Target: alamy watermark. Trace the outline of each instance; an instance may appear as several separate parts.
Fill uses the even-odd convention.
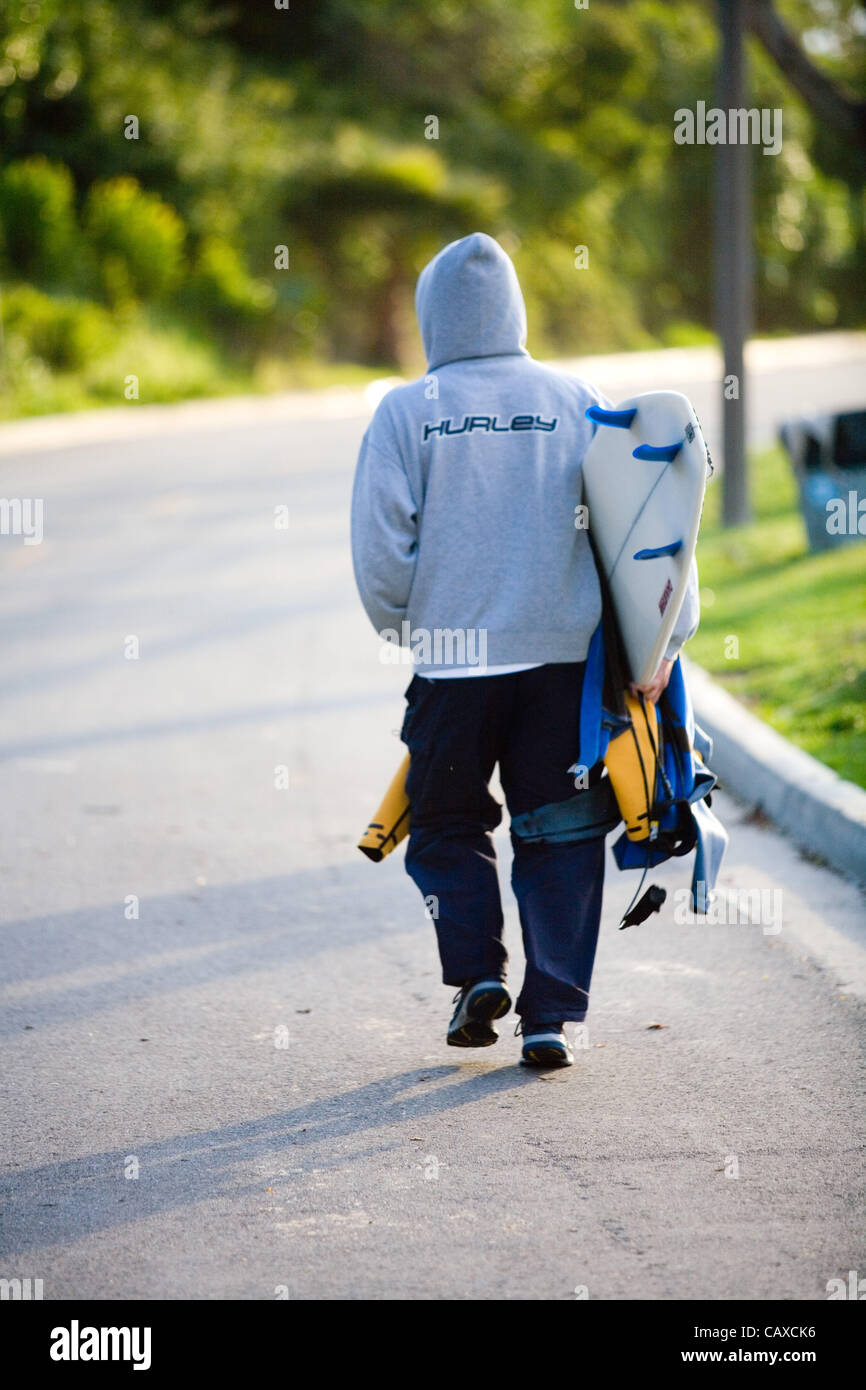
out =
[[[8,1278],[3,1276],[0,1280],[0,1301],[14,1301],[43,1300],[43,1278],[19,1277]]]
[[[74,1318],[68,1327],[60,1325],[52,1329],[49,1355],[53,1361],[123,1361],[132,1363],[133,1370],[148,1370],[151,1365],[151,1328],[135,1326],[111,1327],[82,1325]]]
[[[849,1270],[847,1281],[842,1278],[832,1278],[827,1281],[826,1286],[828,1301],[845,1300],[862,1301],[866,1300],[866,1279],[861,1279],[857,1270]]]
[[[487,667],[487,629],[413,628],[407,620],[403,620],[399,634],[396,629],[382,629],[379,634],[383,644],[378,657],[383,664],[419,664],[428,666]]]
[[[861,498],[856,490],[848,490],[847,499],[840,497],[829,498],[825,505],[827,513],[826,532],[831,535],[866,536],[866,497]]]
[[[25,545],[34,545],[41,544],[43,537],[43,517],[44,503],[42,498],[0,498],[0,535],[8,535],[23,536]]]
[[[676,144],[701,145],[746,144],[763,145],[763,155],[778,155],[782,148],[782,108],[734,108],[727,110],[713,107],[708,110],[705,101],[697,101],[696,109],[680,108],[674,112],[674,140]]]
[[[733,889],[708,894],[704,882],[696,884],[696,901],[707,910],[696,913],[692,907],[691,889],[677,889],[674,894],[674,921],[679,925],[705,924],[714,925],[761,925],[763,935],[776,935],[782,930],[782,889],[776,888]]]

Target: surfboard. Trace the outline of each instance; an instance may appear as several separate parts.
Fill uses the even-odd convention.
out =
[[[655,391],[629,398],[612,411],[593,406],[585,414],[599,426],[583,461],[584,498],[588,511],[588,526],[598,562],[604,571],[619,624],[632,681],[640,685],[650,683],[663,657],[685,596],[698,534],[706,481],[712,467],[698,419],[687,397],[674,391]]]

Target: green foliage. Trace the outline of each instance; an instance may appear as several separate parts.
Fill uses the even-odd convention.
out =
[[[205,317],[209,315],[230,324],[238,321],[247,324],[265,316],[274,305],[276,293],[272,285],[262,280],[256,280],[250,276],[238,250],[226,240],[217,236],[208,236],[203,241],[198,251],[194,267],[188,281],[188,299]]]
[[[537,351],[575,352],[694,340],[712,327],[711,224],[712,148],[673,144],[674,111],[713,99],[717,48],[714,8],[707,0],[618,0],[577,10],[565,0],[324,0],[283,11],[269,5],[212,6],[205,0],[44,0],[0,9],[0,140],[9,163],[0,180],[1,250],[8,278],[106,299],[117,310],[151,302],[220,336],[221,345],[249,365],[286,356],[417,366],[420,346],[412,318],[412,289],[419,268],[446,240],[483,229],[515,249],[531,312],[531,341]],[[866,204],[852,155],[817,122],[758,44],[749,43],[750,103],[783,110],[785,144],[776,158],[753,151],[756,332],[859,326],[866,316]],[[853,0],[776,0],[818,65],[855,96],[864,92],[864,37]],[[290,248],[290,269],[274,267],[275,246]],[[585,244],[590,268],[575,268],[572,248]],[[129,138],[128,116],[138,117],[138,139]]]
[[[78,238],[74,207],[74,184],[69,170],[63,165],[53,164],[44,157],[35,156],[9,163],[0,175],[0,224],[5,261],[19,273],[43,284],[55,284],[69,281]]]
[[[608,270],[592,236],[581,238],[572,245],[559,241],[551,242],[542,234],[538,233],[513,246],[514,258],[526,301],[530,332],[528,345],[534,356],[639,349],[657,345],[641,324],[638,310],[626,284],[618,281]],[[586,248],[588,263],[585,268],[576,268],[581,246]]]
[[[5,331],[3,367],[4,389],[0,396],[0,417],[4,418],[84,408],[102,404],[135,409],[137,405],[238,392],[250,389],[250,379],[228,363],[209,336],[167,321],[151,310],[135,310],[119,320],[101,306],[87,302],[53,300],[28,287],[18,286],[4,294],[1,302]],[[139,379],[139,401],[127,401],[124,395],[125,380],[132,369]]]
[[[29,285],[18,285],[4,294],[0,302],[7,354],[14,362],[36,357],[45,365],[60,372],[77,370],[104,354],[112,339],[112,321],[110,315],[99,305],[69,297],[52,297]]]
[[[99,280],[110,303],[122,304],[130,300],[159,300],[176,286],[181,278],[185,228],[178,214],[156,194],[144,192],[134,178],[122,177],[93,184],[87,199],[84,220],[89,242],[97,256]]]
[[[134,370],[139,382],[139,402],[143,404],[211,396],[242,389],[245,384],[241,376],[227,371],[215,344],[203,334],[164,320],[160,315],[151,311],[133,314],[118,335],[111,352],[100,359],[86,375],[85,380],[90,395],[106,404],[125,405],[124,384],[129,371]]]

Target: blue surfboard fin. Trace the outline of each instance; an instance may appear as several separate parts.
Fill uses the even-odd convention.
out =
[[[682,548],[683,543],[681,539],[663,546],[652,548],[645,548],[635,553],[632,559],[639,560],[647,560],[660,557],[676,555]]]
[[[608,410],[594,405],[585,410],[586,417],[598,424],[622,428],[629,428],[637,412],[637,407],[622,411]]]
[[[633,457],[640,460],[662,462],[669,462],[673,460],[682,448],[683,441],[681,440],[675,444],[668,446],[659,446],[641,445],[633,451]]]

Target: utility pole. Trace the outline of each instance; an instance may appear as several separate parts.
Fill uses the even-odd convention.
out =
[[[751,330],[752,302],[751,145],[727,143],[714,147],[714,249],[716,324],[724,359],[721,411],[723,454],[723,521],[726,526],[741,524],[750,519],[746,455],[745,416],[747,385],[745,378],[744,346]],[[745,17],[748,0],[716,0],[721,46],[717,80],[718,90],[717,105],[726,112],[745,107],[744,54]]]

